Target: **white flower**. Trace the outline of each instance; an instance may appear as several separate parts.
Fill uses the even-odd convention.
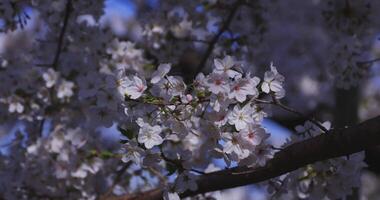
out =
[[[137,164],[141,164],[140,163],[142,160],[142,156],[144,155],[144,151],[142,148],[138,147],[138,144],[134,141],[129,141],[127,144],[126,143],[122,152],[123,153],[122,160],[123,162],[128,163],[126,162],[132,161]]]
[[[274,92],[275,94],[278,93],[277,96],[280,98],[282,98],[285,93],[285,92],[282,85],[284,81],[284,77],[280,74],[277,71],[276,67],[271,64],[271,71],[269,71],[265,72],[264,77],[264,81],[261,86],[262,91],[266,93]]]
[[[251,84],[251,86],[255,88],[260,82],[260,78],[258,77],[251,77],[250,73],[248,73],[247,76],[248,79],[250,84]]]
[[[244,102],[246,99],[247,95],[252,95],[253,97],[257,97],[258,95],[259,94],[257,88],[256,90],[256,86],[259,82],[259,79],[256,77],[249,79],[239,79],[232,85],[231,90],[231,91],[228,96],[229,96],[230,99],[234,98],[239,102]]]
[[[224,93],[228,92],[230,89],[229,85],[228,84],[228,77],[223,74],[212,73],[212,74],[207,77],[208,78],[207,81],[208,90],[212,92],[213,94]]]
[[[186,90],[186,85],[183,81],[181,77],[175,76],[167,76],[167,79],[164,80],[158,83],[158,86],[153,88],[152,92],[153,94],[158,93],[160,93],[158,95],[166,99],[166,100],[170,100],[173,96],[183,96]]]
[[[64,144],[64,139],[61,135],[57,134],[53,134],[52,136],[51,134],[51,138],[50,143],[47,144],[45,148],[50,152],[59,153],[62,151]]]
[[[226,108],[230,105],[232,101],[231,100],[227,98],[227,94],[219,93],[220,94],[212,95],[211,96],[210,101],[210,105],[213,109],[214,111],[219,112],[222,108]]]
[[[256,123],[261,123],[265,117],[269,116],[268,115],[264,110],[264,108],[260,105],[254,105],[253,108],[255,112],[254,111],[253,118]]]
[[[317,135],[318,135],[323,132],[319,127],[312,122],[311,121],[307,121],[303,124],[305,125],[297,125],[295,128],[296,132],[299,134],[303,134],[303,136],[308,137],[313,137]],[[331,128],[331,123],[328,121],[325,122],[321,124],[321,125],[328,130]],[[308,135],[305,135],[306,134]]]
[[[97,159],[90,163],[82,163],[79,168],[75,171],[71,172],[71,176],[73,177],[80,178],[85,178],[88,174],[89,171],[92,174],[94,174],[99,171],[103,164],[102,160],[98,159]]]
[[[193,83],[194,87],[198,87],[198,89],[204,89],[204,86],[208,85],[207,84],[208,79],[207,81],[207,79],[203,73],[199,73],[199,75],[198,73]]]
[[[163,140],[163,139],[160,135],[162,129],[159,125],[151,126],[145,122],[140,128],[138,137],[138,141],[139,143],[143,143],[147,149],[151,149],[154,146],[162,144]]]
[[[258,145],[264,140],[269,137],[269,134],[266,133],[265,129],[264,129],[259,125],[254,124],[249,124],[247,128],[245,129],[243,129],[239,132],[243,138],[244,138],[251,144],[256,146]]]
[[[234,67],[235,63],[235,62],[231,56],[226,56],[223,60],[219,59],[214,59],[214,62],[215,68],[213,72],[220,74],[226,74],[228,77],[233,78],[241,75],[240,73],[232,69]]]
[[[55,173],[54,171],[55,176],[59,179],[63,179],[67,177],[68,175],[68,171],[65,166],[64,166],[61,164],[57,162],[54,165],[55,169]]]
[[[66,97],[71,97],[73,95],[73,91],[74,83],[69,81],[64,80],[63,79],[57,89],[57,97],[61,99],[62,99]]]
[[[144,79],[140,79],[139,77],[135,76],[131,77],[125,77],[119,80],[119,91],[122,95],[126,95],[130,97],[129,98],[133,99],[137,99],[142,96],[143,93],[147,88],[146,84]]]
[[[211,112],[209,115],[209,117],[214,123],[217,127],[221,127],[223,126],[227,123],[228,119],[228,114],[227,110],[221,110],[218,112]]]
[[[234,156],[238,158],[239,160],[242,159],[243,159],[249,156],[249,150],[244,148],[243,145],[245,143],[244,138],[242,138],[240,134],[235,133],[231,133],[225,132],[227,133],[223,133],[223,138],[228,141],[223,145],[223,152],[225,152],[227,154],[236,154],[232,156]]]
[[[198,187],[196,182],[197,176],[193,174],[188,171],[184,171],[183,173],[178,176],[175,182],[175,189],[178,193],[182,193],[186,191],[187,190],[195,191]]]
[[[169,94],[172,96],[179,96],[183,95],[186,89],[186,85],[183,81],[182,77],[176,76],[168,76],[168,83],[170,86]]]
[[[265,166],[268,160],[272,158],[273,156],[273,152],[271,151],[271,147],[268,145],[264,145],[264,144],[256,147],[255,152],[256,157],[256,161],[259,166]]]
[[[50,88],[54,86],[56,83],[59,77],[59,73],[55,72],[54,69],[50,68],[46,71],[48,72],[43,73],[43,75],[42,76],[46,83],[46,87]]]
[[[11,113],[17,112],[18,113],[22,113],[24,111],[24,107],[22,103],[21,104],[21,99],[17,98],[14,95],[13,97],[9,97],[7,100],[8,105],[9,103],[8,111]]]
[[[254,121],[252,117],[253,112],[254,112],[250,104],[247,104],[242,108],[241,109],[239,105],[235,105],[234,109],[230,112],[228,117],[229,123],[229,124],[234,125],[235,125],[236,130],[240,131],[241,130],[247,128],[248,124],[254,123]]]
[[[170,70],[171,68],[171,64],[161,64],[157,67],[159,68],[152,74],[151,83],[154,84],[158,83]]]
[[[186,94],[188,95],[182,95],[181,98],[180,97],[182,103],[185,104],[186,104],[192,101],[193,100],[193,96],[190,94]]]
[[[192,21],[185,19],[184,19],[177,25],[175,25],[171,27],[171,30],[176,37],[181,38],[185,37],[189,35],[193,29],[192,28]]]

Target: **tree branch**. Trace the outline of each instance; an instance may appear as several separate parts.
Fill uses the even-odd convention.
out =
[[[201,72],[205,65],[214,48],[220,37],[228,28],[229,27],[231,22],[239,8],[243,3],[243,1],[241,0],[237,0],[232,6],[231,10],[228,16],[224,22],[221,28],[218,32],[212,39],[209,43],[206,51],[196,69],[194,76]]]
[[[343,129],[330,130],[328,134],[322,134],[316,137],[305,140],[291,145],[276,153],[273,159],[268,162],[266,166],[256,168],[240,167],[214,172],[200,176],[197,182],[199,188],[195,191],[187,191],[180,196],[187,197],[199,194],[220,190],[261,182],[281,175],[290,172],[306,165],[320,161],[351,154],[362,151],[380,144],[380,115],[355,126]],[[137,200],[157,200],[162,199],[163,189],[155,189],[143,193],[124,196],[117,199],[130,200],[132,199]]]
[[[380,58],[376,58],[371,60],[365,61],[360,61],[356,63],[359,65],[368,65],[369,64],[370,65],[376,62],[380,61]]]
[[[62,52],[62,47],[65,33],[67,28],[68,22],[72,9],[72,0],[67,0],[65,11],[64,19],[62,28],[61,29],[60,34],[58,40],[57,48],[55,52],[56,52],[54,58],[52,65],[53,68],[56,69],[58,65],[59,60],[61,52]]]

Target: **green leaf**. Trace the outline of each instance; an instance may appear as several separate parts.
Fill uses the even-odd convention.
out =
[[[122,135],[126,136],[127,138],[131,140],[132,139],[133,139],[135,135],[133,131],[129,129],[124,129],[119,126],[118,125],[118,129]]]
[[[122,144],[124,144],[128,143],[128,140],[122,140],[122,138],[119,142]]]
[[[93,149],[89,151],[86,157],[86,159],[92,159],[93,157],[97,157],[98,153],[97,150]]]
[[[167,162],[166,165],[166,169],[168,172],[167,176],[169,176],[173,174],[177,171],[177,167],[173,164],[169,162]]]
[[[114,154],[112,152],[108,151],[102,151],[100,155],[100,157],[104,159],[108,159],[114,157]]]

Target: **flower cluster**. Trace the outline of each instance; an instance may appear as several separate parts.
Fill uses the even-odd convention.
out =
[[[100,152],[103,150],[95,144],[97,139],[92,138],[90,133],[84,134],[82,129],[79,128],[66,130],[64,126],[58,126],[50,133],[48,137],[38,139],[35,143],[30,145],[24,150],[22,142],[22,136],[13,142],[11,148],[12,156],[1,155],[0,176],[8,178],[2,178],[0,182],[0,192],[5,199],[26,199],[31,196],[48,196],[52,198],[67,198],[67,189],[70,188],[70,197],[78,199],[96,199],[96,189],[90,184],[94,178],[103,179],[108,177],[99,177],[99,172],[107,174],[107,170],[112,171],[116,169],[105,160],[95,155],[95,152]],[[88,152],[87,149],[92,149],[93,153]]]
[[[267,116],[260,102],[265,98],[281,98],[285,94],[283,87],[284,78],[272,64],[263,81],[249,73],[243,73],[236,61],[230,55],[222,59],[214,59],[214,70],[208,75],[199,74],[192,84],[186,85],[180,77],[170,75],[171,64],[161,64],[152,75],[149,82],[137,75],[122,77],[118,80],[118,90],[125,98],[129,117],[135,120],[138,126],[132,127],[132,133],[126,138],[124,162],[131,161],[144,165],[151,155],[159,155],[157,162],[164,164],[160,166],[163,170],[174,163],[178,168],[178,177],[174,187],[177,192],[183,192],[188,189],[195,190],[193,169],[202,169],[210,164],[213,158],[223,158],[228,166],[232,163],[250,166],[264,166],[267,160],[273,155],[267,139],[269,135],[262,125],[262,119]],[[154,167],[159,163],[149,163]],[[139,131],[133,131],[135,127]]]
[[[370,32],[366,28],[371,22],[368,1],[328,3],[326,8],[316,9],[318,1],[296,3],[292,9],[300,15],[306,15],[311,5],[314,15],[324,12],[324,18],[315,18],[312,14],[304,18],[305,22],[284,29],[276,24],[284,24],[282,20],[294,21],[294,13],[288,12],[288,3],[284,1],[206,0],[161,1],[152,6],[155,1],[132,1],[134,16],[121,27],[128,26],[128,35],[115,35],[104,21],[108,1],[100,0],[85,1],[73,0],[6,0],[0,2],[0,130],[0,134],[17,135],[8,147],[0,147],[0,196],[10,199],[29,199],[33,197],[45,199],[97,199],[104,196],[126,194],[164,186],[166,199],[178,200],[181,193],[197,189],[198,175],[215,170],[214,160],[221,161],[226,167],[237,166],[260,167],[273,157],[274,149],[269,140],[270,135],[263,123],[269,112],[267,104],[275,105],[287,95],[293,103],[299,100],[298,91],[291,90],[300,85],[297,81],[287,83],[286,93],[284,88],[285,78],[279,71],[287,74],[287,80],[309,77],[315,82],[326,79],[318,70],[320,66],[333,66],[331,71],[339,86],[348,87],[358,82],[368,70],[357,65],[360,54],[365,48],[363,37]],[[347,158],[339,158],[310,165],[287,175],[285,179],[277,179],[269,183],[279,196],[287,189],[298,198],[339,198],[350,192],[363,165],[361,154]],[[296,128],[297,134],[288,144],[318,135],[323,130],[312,121]],[[273,57],[281,61],[283,67],[279,70],[271,63],[268,70],[257,68],[253,64],[266,63]],[[308,66],[307,76],[295,72],[294,63],[301,67]],[[322,24],[325,19],[327,31],[321,26],[308,32],[310,23]],[[328,52],[326,42],[337,38],[340,40]],[[212,70],[207,74],[192,72],[195,67]],[[318,98],[319,86],[313,85],[314,100]],[[327,185],[340,189],[322,191]],[[273,14],[263,12],[281,11],[282,6],[286,12]],[[331,65],[324,61],[326,57],[331,57]],[[342,181],[349,173],[351,179],[346,182]],[[308,57],[306,50],[311,50],[312,58]],[[323,123],[324,128],[329,130],[330,124]],[[207,194],[203,198],[212,198],[213,194]],[[307,31],[303,37],[299,30]],[[14,134],[16,128],[23,129]],[[267,33],[270,37],[261,37]]]

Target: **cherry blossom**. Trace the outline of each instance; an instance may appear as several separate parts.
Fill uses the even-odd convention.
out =
[[[132,161],[136,163],[139,163],[143,160],[141,160],[144,154],[144,150],[142,148],[138,147],[138,145],[136,142],[132,141],[126,144],[125,144],[124,148],[122,152],[123,154],[122,161],[126,163],[129,161]]]
[[[50,88],[54,86],[57,82],[59,77],[59,74],[52,69],[50,68],[42,75],[44,76],[42,76],[46,83],[46,87]]]
[[[147,149],[150,149],[155,146],[158,145],[162,144],[163,140],[163,139],[160,135],[160,134],[162,131],[161,127],[157,125],[153,126],[148,125],[150,124],[145,123],[144,122],[140,128],[138,136],[138,141],[139,143],[143,143]]]
[[[253,124],[249,124],[247,128],[246,129],[242,129],[239,133],[240,134],[250,143],[253,145],[257,145],[261,144],[262,141],[269,137],[264,128],[260,127],[259,125]]]
[[[214,66],[215,64],[214,72],[218,74],[224,74],[231,78],[233,78],[236,76],[242,75],[241,74],[233,69],[234,66],[235,68],[235,64],[236,64],[234,60],[231,56],[225,56],[222,60],[220,59],[214,59]]]
[[[152,74],[151,83],[154,84],[158,83],[163,77],[164,79],[164,75],[165,77],[166,75],[170,70],[171,68],[171,65],[169,64],[161,64],[157,67],[159,68]]]
[[[259,78],[255,77],[253,78],[248,80],[246,79],[240,79],[236,81],[233,84],[231,88],[231,92],[228,94],[230,99],[235,98],[239,102],[244,102],[246,99],[248,95],[250,95],[254,97],[257,97],[258,95],[258,91],[256,88],[256,87],[259,83]]]
[[[162,1],[158,3],[143,1],[130,1],[131,17],[118,16],[108,10],[109,1],[99,0],[87,1],[57,0],[47,3],[41,0],[25,0],[0,2],[0,80],[0,132],[12,140],[3,146],[0,155],[0,195],[5,199],[106,199],[126,195],[138,195],[152,189],[160,190],[165,200],[176,200],[190,191],[199,194],[197,182],[205,180],[203,174],[234,167],[251,169],[264,168],[281,148],[273,145],[269,139],[276,139],[265,119],[271,115],[273,120],[287,120],[293,111],[304,121],[286,141],[284,147],[319,135],[337,125],[308,118],[310,112],[324,120],[331,118],[334,105],[332,91],[359,85],[367,76],[377,73],[370,66],[376,62],[378,55],[375,44],[369,52],[375,30],[378,3],[366,1],[339,1],[335,2],[303,1],[292,4],[293,12],[289,12],[289,2],[235,0],[175,1]],[[270,186],[272,198],[317,199],[343,199],[352,192],[352,187],[359,187],[360,172],[365,166],[363,153],[314,162],[262,184]],[[204,199],[221,197],[223,193],[213,192],[194,197]],[[270,59],[278,60],[279,68],[271,63],[268,72],[263,68]],[[287,24],[289,20],[293,23],[285,29],[277,24]],[[306,87],[303,82],[306,76],[311,81]],[[372,108],[377,96],[373,98],[368,107]],[[366,62],[367,57],[374,57],[372,61]],[[299,109],[292,109],[290,105],[297,105]],[[295,16],[304,16],[300,22]],[[216,161],[222,166],[215,168]]]
[[[20,99],[14,96],[13,97],[9,97],[7,100],[8,105],[9,103],[8,111],[11,113],[15,112],[20,113],[22,113],[24,110],[24,106],[20,100]]]
[[[225,93],[229,91],[230,89],[228,82],[228,79],[226,79],[226,76],[222,74],[218,74],[214,73],[216,74],[211,74],[210,77],[208,77],[207,85],[209,90],[213,93],[216,94],[221,93]]]
[[[253,109],[249,103],[242,108],[238,105],[236,105],[233,109],[233,111],[229,114],[228,119],[229,124],[234,125],[237,131],[238,130],[239,131],[248,127],[248,124],[254,123],[252,116]]]
[[[266,93],[274,92],[276,94],[277,98],[282,98],[284,95],[284,90],[282,85],[284,81],[284,77],[280,74],[278,72],[275,66],[274,67],[272,63],[270,67],[271,69],[271,71],[269,71],[265,72],[264,79],[264,81],[261,86],[262,91]]]
[[[244,148],[243,148],[242,144],[244,143],[244,139],[242,136],[242,135],[235,133],[224,133],[223,135],[225,140],[227,140],[223,148],[223,151],[228,154],[234,154],[232,155],[238,158],[235,160],[243,159],[249,156],[249,150]]]
[[[58,86],[57,91],[57,97],[61,99],[73,96],[74,92],[73,93],[74,83],[69,81],[63,80],[62,80]]]
[[[271,150],[270,146],[266,144],[262,144],[258,146],[255,149],[256,162],[258,166],[265,166],[268,160],[270,160],[273,156],[273,152]]]
[[[136,76],[132,76],[134,77],[126,77],[120,80],[119,83],[119,92],[122,94],[127,96],[132,99],[137,99],[142,96],[143,92],[147,89],[146,83],[145,85],[145,80],[138,77]]]

